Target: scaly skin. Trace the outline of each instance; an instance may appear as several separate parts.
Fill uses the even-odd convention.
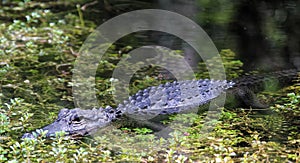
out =
[[[260,103],[253,93],[263,89],[264,83],[274,78],[277,79],[279,84],[284,85],[291,83],[292,79],[297,75],[297,70],[286,70],[263,75],[247,76],[229,81],[212,80],[206,79],[186,81],[168,83],[138,91],[135,95],[131,96],[115,109],[109,106],[103,108],[88,110],[83,110],[78,108],[72,109],[63,109],[59,112],[58,117],[53,123],[42,128],[42,130],[48,131],[46,135],[48,137],[55,135],[56,132],[63,131],[68,135],[73,136],[82,136],[90,134],[96,131],[100,128],[106,127],[111,123],[125,116],[135,119],[142,120],[147,120],[162,115],[178,113],[189,110],[207,103],[224,93],[235,98],[236,104],[239,105],[250,106],[256,108],[264,108],[267,106]],[[35,132],[24,134],[22,138],[34,138],[39,135]]]

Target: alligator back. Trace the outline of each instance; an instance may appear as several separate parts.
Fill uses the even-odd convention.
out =
[[[158,115],[164,114],[168,114],[177,113],[205,104],[209,102],[213,99],[219,96],[234,85],[235,83],[225,80],[218,80],[200,79],[202,80],[182,81],[179,82],[175,81],[171,83],[162,84],[156,87],[150,87],[146,89],[141,90],[134,95],[129,97],[128,102],[127,100],[116,109],[122,111],[119,113],[124,113],[128,116],[132,116],[136,117],[140,119],[150,119]]]

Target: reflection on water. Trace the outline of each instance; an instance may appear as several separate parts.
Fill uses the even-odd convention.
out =
[[[292,67],[296,67],[300,68],[300,33],[298,31],[300,20],[300,6],[299,1],[295,0],[281,1],[253,1],[249,0],[241,1],[227,1],[219,0],[215,1],[197,0],[157,0],[121,1],[113,0],[103,4],[99,3],[97,7],[98,12],[102,8],[106,14],[101,14],[106,18],[96,19],[92,18],[98,21],[99,25],[102,21],[97,20],[106,20],[112,17],[132,10],[148,8],[152,8],[163,9],[173,11],[188,17],[198,23],[207,32],[214,42],[219,50],[226,48],[231,49],[237,53],[239,57],[245,64],[244,68],[249,70],[256,69],[264,69],[268,70],[279,69],[284,69]],[[187,60],[191,65],[196,66],[197,62],[200,58],[195,57],[195,51],[190,47],[177,38],[164,33],[152,32],[149,37],[149,33],[138,33],[136,39],[132,39],[132,37],[127,37],[127,39],[123,39],[126,44],[131,43],[135,46],[150,44],[158,44],[171,48],[184,50]],[[88,12],[88,8],[85,10]]]

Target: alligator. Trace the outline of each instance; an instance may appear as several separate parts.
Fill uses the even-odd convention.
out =
[[[73,137],[89,135],[101,128],[105,127],[116,121],[120,120],[124,117],[136,118],[140,120],[147,120],[162,115],[166,115],[180,113],[208,104],[214,99],[225,93],[227,97],[234,97],[234,106],[243,106],[255,108],[265,108],[269,106],[261,103],[255,95],[255,93],[263,90],[266,84],[275,81],[282,86],[290,84],[298,74],[298,70],[292,69],[258,75],[247,75],[231,80],[219,80],[207,79],[180,81],[169,82],[158,86],[153,86],[139,91],[120,104],[115,109],[110,106],[104,108],[100,107],[99,109],[94,108],[89,110],[77,108],[71,109],[64,108],[59,111],[58,118],[52,123],[42,128],[43,131],[47,131],[46,137],[54,136],[56,132],[64,131],[66,135]],[[39,129],[23,135],[22,138],[36,138],[39,134]],[[233,103],[231,99],[229,103]]]

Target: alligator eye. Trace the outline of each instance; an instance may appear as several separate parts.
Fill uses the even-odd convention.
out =
[[[71,121],[71,123],[75,123],[76,124],[80,123],[81,119],[82,118],[76,117]]]
[[[82,120],[78,117],[77,117],[72,120],[74,121],[80,121]]]

